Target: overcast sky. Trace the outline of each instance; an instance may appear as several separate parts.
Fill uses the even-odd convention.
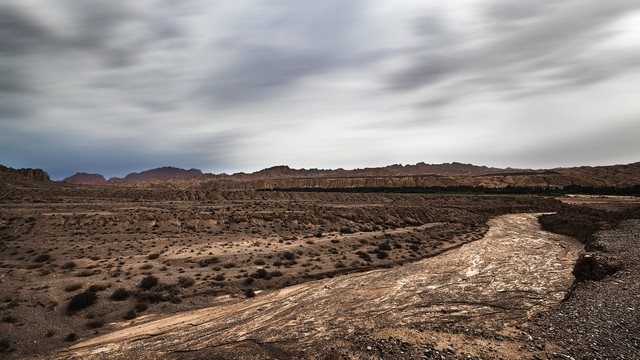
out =
[[[350,0],[187,0],[175,1],[3,0],[0,4],[0,164],[15,167],[45,168],[55,180],[79,171],[98,172],[109,177],[166,165],[216,172],[254,171],[283,163],[296,168],[351,168],[392,164],[458,162],[501,167],[543,168],[579,165],[600,165],[640,162],[640,0],[502,0],[498,1]]]

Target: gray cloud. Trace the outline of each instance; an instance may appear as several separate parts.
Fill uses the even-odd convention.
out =
[[[640,3],[620,0],[606,2],[596,1],[568,1],[558,2],[550,1],[495,3],[489,4],[484,12],[490,15],[488,21],[491,26],[498,19],[500,24],[511,21],[515,22],[527,18],[535,18],[531,21],[513,25],[506,31],[494,34],[482,45],[470,46],[463,39],[459,45],[434,52],[428,44],[426,53],[416,55],[412,65],[396,73],[390,78],[389,87],[394,90],[409,91],[432,85],[453,76],[481,79],[486,79],[485,83],[491,84],[498,78],[506,78],[516,82],[528,75],[535,76],[545,80],[562,80],[565,86],[577,86],[590,79],[603,79],[608,75],[614,76],[620,72],[613,63],[609,71],[600,71],[601,77],[594,77],[587,72],[567,71],[562,70],[578,67],[587,67],[597,62],[604,64],[602,60],[611,54],[597,53],[594,58],[581,56],[587,50],[607,35],[600,27],[632,10],[640,8]],[[558,79],[553,75],[535,75],[543,70],[562,71],[562,75]],[[541,86],[539,91],[546,91],[546,87]],[[630,61],[625,65],[638,64]],[[528,82],[522,86],[531,86]],[[498,89],[501,82],[497,81]]]
[[[306,166],[343,167],[348,164],[384,165],[388,162],[466,161],[465,154],[501,161],[504,166],[526,166],[547,161],[552,167],[556,158],[541,149],[536,159],[516,150],[517,140],[498,146],[502,139],[517,139],[525,134],[542,139],[531,148],[555,148],[578,160],[592,138],[584,135],[563,148],[533,125],[533,113],[544,109],[544,122],[560,124],[559,132],[568,132],[579,122],[584,129],[602,129],[601,123],[640,115],[632,100],[639,79],[640,50],[627,39],[638,34],[638,27],[614,28],[610,26],[640,8],[636,0],[479,1],[462,8],[441,2],[338,0],[321,1],[305,0],[232,2],[222,1],[71,1],[41,0],[36,7],[18,0],[9,0],[0,5],[0,164],[43,167],[58,179],[81,170],[117,175],[166,164],[219,171],[252,170],[283,163]],[[624,142],[607,157],[592,157],[601,162],[638,149]],[[622,133],[612,130],[607,143],[615,148],[615,137]],[[500,151],[514,155],[500,157]]]

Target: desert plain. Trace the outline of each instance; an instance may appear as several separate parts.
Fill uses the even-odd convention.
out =
[[[638,313],[640,287],[638,265],[640,221],[639,200],[634,196],[475,194],[452,194],[229,190],[139,185],[88,185],[6,178],[0,184],[0,356],[8,358],[113,359],[125,358],[318,359],[501,359],[637,358],[640,348]]]

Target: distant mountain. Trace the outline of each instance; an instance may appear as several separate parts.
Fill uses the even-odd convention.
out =
[[[640,163],[621,165],[590,167],[559,168],[542,170],[518,169],[501,169],[453,162],[442,164],[391,165],[386,167],[345,170],[294,169],[281,165],[261,170],[250,174],[238,173],[231,175],[220,175],[208,174],[168,179],[151,179],[144,182],[144,186],[163,188],[201,190],[250,190],[284,188],[342,188],[365,187],[418,187],[441,186],[469,186],[500,187],[513,186],[536,187],[561,187],[573,185],[601,187],[606,186],[629,186],[640,185]]]
[[[493,168],[468,164],[458,163],[428,164],[421,162],[414,165],[404,165],[398,164],[381,167],[349,170],[339,169],[333,170],[315,169],[293,169],[285,165],[281,165],[268,168],[250,174],[242,173],[232,174],[231,178],[248,179],[280,179],[295,178],[318,177],[356,177],[387,176],[437,175],[444,176],[469,176],[484,175],[499,172],[523,171],[521,170]]]
[[[62,180],[63,182],[77,184],[82,184],[99,185],[106,184],[107,182],[103,175],[99,174],[95,174],[82,172],[78,172],[72,176],[66,178]]]
[[[459,163],[428,164],[421,162],[414,165],[403,165],[397,164],[384,167],[348,170],[340,169],[294,169],[284,165],[275,166],[251,173],[221,174],[204,174],[198,169],[187,170],[171,167],[166,167],[130,174],[123,178],[112,178],[106,181],[101,175],[80,173],[64,180],[68,182],[90,184],[118,184],[137,187],[154,187],[179,189],[218,190],[246,190],[284,188],[340,188],[363,187],[417,187],[440,186],[471,186],[500,187],[511,186],[560,187],[572,185],[591,186],[632,186],[640,184],[640,163],[610,166],[561,168],[541,170],[519,169],[503,169]]]
[[[134,172],[129,174],[123,178],[112,177],[107,181],[102,174],[91,174],[83,172],[79,172],[72,176],[65,178],[63,182],[78,184],[100,185],[114,183],[140,181],[145,181],[151,179],[163,179],[186,176],[193,175],[203,175],[200,169],[188,169],[190,170],[172,167],[160,167],[162,168],[151,169],[138,173]]]
[[[25,168],[16,169],[0,165],[0,179],[5,180],[29,181],[40,182],[46,182],[50,181],[50,177],[45,171],[41,169]]]
[[[169,178],[186,176],[193,175],[201,175],[202,171],[194,168],[187,170],[179,168],[171,167],[163,167],[159,168],[143,171],[139,173],[131,173],[126,176],[122,181],[143,181],[154,178],[162,179]]]

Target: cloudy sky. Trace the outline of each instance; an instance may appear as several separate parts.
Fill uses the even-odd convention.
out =
[[[502,167],[542,168],[577,165],[602,165],[640,161],[640,0],[411,1],[407,0],[193,0],[175,1],[3,0],[0,4],[0,164],[15,167],[40,167],[57,180],[79,171],[98,172],[110,177],[166,165],[216,172],[254,171],[282,163],[293,167],[348,168],[394,164],[460,162]]]

